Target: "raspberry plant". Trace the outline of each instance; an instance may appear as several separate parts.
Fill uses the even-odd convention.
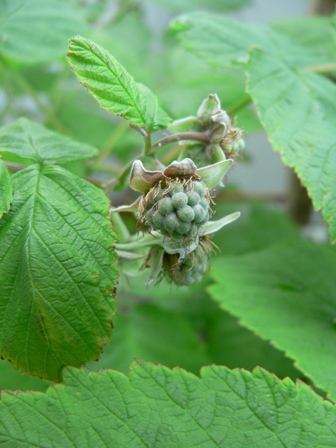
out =
[[[130,446],[171,447],[175,446],[292,447],[335,446],[335,334],[336,284],[332,274],[336,259],[334,247],[306,241],[287,217],[262,203],[222,201],[231,167],[243,159],[245,134],[264,128],[274,149],[281,153],[284,164],[293,168],[329,227],[331,243],[335,242],[335,42],[335,18],[313,17],[258,27],[215,14],[195,12],[176,17],[169,27],[178,40],[162,41],[163,54],[153,52],[138,5],[121,6],[116,17],[111,17],[105,2],[16,0],[4,3],[0,45],[1,74],[7,88],[0,106],[3,122],[0,132],[0,352],[1,401],[0,406],[0,442],[5,446]],[[247,1],[221,2],[220,8],[246,5]],[[153,90],[135,80],[146,80]],[[315,38],[305,38],[313,28]]]

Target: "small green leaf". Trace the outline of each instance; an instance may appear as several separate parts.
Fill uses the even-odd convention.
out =
[[[104,347],[104,352],[98,363],[92,363],[86,368],[97,370],[110,368],[127,373],[133,359],[137,358],[172,367],[178,366],[197,374],[201,367],[211,363],[211,359],[206,355],[205,344],[200,341],[198,335],[186,318],[179,313],[161,309],[155,305],[146,303],[128,307],[126,312],[119,311],[114,320],[113,342]],[[121,293],[117,298],[118,302],[124,304],[127,299],[127,293]],[[136,295],[137,299],[144,300],[142,296]],[[134,290],[133,297],[139,292]]]
[[[10,0],[1,0],[0,46],[0,53],[6,57],[27,64],[39,64],[49,62],[61,57],[65,54],[67,46],[67,41],[68,37],[80,32],[85,33],[87,29],[87,25],[85,24],[84,15],[79,8],[75,9],[71,3],[59,0]]]
[[[146,122],[147,127],[152,131],[163,129],[168,127],[172,120],[160,105],[158,99],[148,87],[140,83],[136,83],[141,93],[142,98],[145,102],[146,106],[146,111],[147,115]]]
[[[336,86],[332,81],[313,73],[295,71],[273,56],[255,48],[251,52],[248,67],[248,83],[247,87],[253,99],[262,123],[275,150],[281,152],[283,162],[287,165],[294,168],[303,183],[307,188],[316,210],[322,209],[323,218],[330,223],[331,242],[336,242],[336,185],[335,180],[336,148]]]
[[[79,366],[99,357],[101,346],[110,339],[112,317],[114,313],[112,294],[117,278],[116,257],[113,248],[115,238],[108,216],[108,200],[100,190],[58,166],[51,165],[41,168],[35,164],[13,175],[14,198],[10,212],[0,222],[0,355],[11,361],[13,366],[27,373],[56,381],[60,381],[62,367],[66,365]]]
[[[303,241],[274,246],[248,255],[232,257],[214,257],[211,274],[216,284],[210,287],[210,292],[214,299],[218,301],[222,307],[237,317],[241,323],[274,344],[278,348],[285,351],[288,356],[295,360],[296,367],[313,380],[317,386],[328,392],[332,399],[336,400],[336,386],[335,382],[336,370],[335,354],[336,334],[335,326],[336,308],[336,283],[335,276],[331,275],[336,264],[336,254],[334,248]]]
[[[3,214],[9,211],[11,200],[12,202],[13,190],[12,183],[10,174],[4,162],[0,158],[0,219]]]
[[[281,380],[261,369],[251,372],[236,370],[232,371],[224,367],[213,366],[202,369],[200,378],[180,369],[171,371],[165,367],[139,363],[133,366],[128,377],[118,372],[110,370],[93,374],[71,368],[67,369],[64,374],[65,385],[57,385],[49,389],[46,394],[33,392],[18,394],[3,394],[0,406],[0,443],[16,447],[20,446],[77,447],[83,446],[102,447],[199,447],[206,448],[229,447],[287,448],[332,447],[336,442],[335,427],[336,409],[330,402],[324,401],[302,382],[296,385],[289,379]]]
[[[116,115],[122,116],[134,125],[141,127],[147,127],[151,132],[166,127],[170,121],[169,116],[158,106],[158,101],[154,95],[147,87],[137,84],[133,78],[119,62],[111,55],[106,50],[87,39],[81,37],[77,37],[70,40],[69,48],[67,58],[70,65],[80,81],[88,90],[103,108]]]
[[[98,150],[89,145],[78,142],[70,138],[49,130],[42,125],[31,121],[25,118],[20,119],[4,127],[0,128],[0,152],[13,154],[26,159],[30,159],[36,162],[47,164],[64,163],[75,160],[89,158],[98,154]]]

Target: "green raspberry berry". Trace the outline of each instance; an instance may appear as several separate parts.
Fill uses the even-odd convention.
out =
[[[194,205],[196,206],[192,207],[195,215],[194,220],[195,223],[197,224],[201,223],[204,219],[206,215],[206,210],[200,205]]]
[[[176,209],[181,209],[185,207],[188,203],[188,196],[183,192],[179,192],[175,194],[174,194],[171,199],[172,204],[175,208]]]
[[[166,217],[164,219],[164,223],[163,225],[165,230],[170,234],[174,233],[174,232],[178,226],[178,222],[177,217],[175,213],[171,213]]]
[[[165,254],[165,272],[168,279],[181,286],[190,286],[200,282],[208,268],[209,252],[207,249],[207,242],[201,244],[192,252],[187,255],[183,261],[179,260],[177,256]]]
[[[165,216],[173,212],[174,210],[172,199],[169,197],[165,197],[158,201],[158,209],[159,213],[163,216]]]
[[[170,181],[162,181],[150,190],[143,198],[139,212],[139,222],[146,225],[164,235],[181,242],[181,247],[188,245],[195,238],[199,235],[199,227],[208,221],[210,208],[208,191],[205,185],[200,181],[191,179],[187,180],[174,179]]]
[[[197,205],[200,202],[201,198],[199,194],[195,191],[191,191],[187,193],[188,199],[188,205],[193,206]]]
[[[170,186],[169,191],[169,195],[172,196],[176,194],[184,191],[184,189],[182,183],[179,182],[175,182],[174,184]]]
[[[186,205],[185,207],[177,210],[177,215],[180,220],[184,222],[192,222],[195,217],[195,215],[194,211],[191,206]]]
[[[207,190],[204,184],[198,181],[196,181],[193,186],[195,192],[196,192],[201,196],[205,196],[207,191]]]

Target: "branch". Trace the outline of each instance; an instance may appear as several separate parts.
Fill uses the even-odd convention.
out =
[[[164,138],[158,142],[153,146],[152,145],[151,152],[153,153],[158,150],[162,147],[168,144],[179,141],[184,140],[194,140],[206,143],[210,143],[210,138],[209,134],[202,132],[186,132],[182,133],[174,134]]]

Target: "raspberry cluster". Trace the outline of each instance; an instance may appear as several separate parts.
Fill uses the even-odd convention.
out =
[[[169,280],[180,286],[190,286],[200,282],[202,279],[208,268],[209,252],[200,244],[195,250],[187,255],[183,260],[179,260],[177,256],[165,254],[165,272],[168,279]]]
[[[189,240],[198,235],[200,226],[204,225],[209,219],[211,213],[210,204],[210,196],[207,187],[199,180],[190,179],[187,181],[179,179],[174,179],[169,182],[161,182],[147,193],[143,198],[139,222],[147,225],[152,229],[157,231],[176,240]]]

